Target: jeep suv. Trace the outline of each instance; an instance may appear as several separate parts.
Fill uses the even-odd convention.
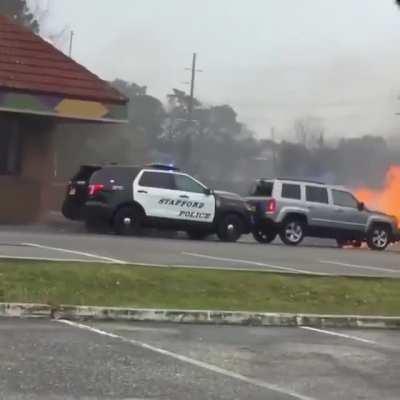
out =
[[[384,250],[391,243],[399,239],[398,222],[396,218],[379,212],[370,211],[354,197],[352,193],[343,187],[327,185],[319,182],[281,179],[259,179],[251,186],[250,195],[246,200],[256,209],[255,224],[253,235],[256,240],[262,243],[268,243],[274,240],[278,234],[283,242],[288,245],[299,245],[305,236],[328,238],[335,238],[340,248],[347,243],[351,243],[358,247],[364,240],[372,250]]]
[[[104,167],[94,173],[90,179],[88,190],[88,200],[85,206],[85,220],[87,227],[91,230],[97,229],[102,226],[113,228],[116,233],[122,235],[128,235],[139,234],[144,227],[160,228],[187,232],[191,239],[201,239],[210,234],[216,233],[221,240],[233,242],[238,240],[242,234],[251,232],[251,207],[238,195],[232,193],[213,191],[194,178],[170,166],[154,164],[149,166],[112,166]]]

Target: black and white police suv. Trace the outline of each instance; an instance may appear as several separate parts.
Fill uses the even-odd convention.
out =
[[[216,233],[221,240],[232,242],[237,241],[241,235],[251,231],[251,208],[240,196],[232,193],[215,191],[211,190],[194,178],[170,166],[158,165],[153,165],[146,167],[124,166],[107,166],[97,171],[91,176],[89,184],[89,197],[85,207],[85,221],[89,230],[94,230],[100,226],[111,226],[116,233],[122,235],[135,235],[140,234],[142,228],[147,227],[185,231],[193,239],[201,239],[210,234]]]

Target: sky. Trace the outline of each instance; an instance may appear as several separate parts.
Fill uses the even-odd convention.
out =
[[[325,129],[327,138],[372,134],[394,136],[400,132],[400,85],[400,11],[391,0],[145,0],[48,0],[50,10],[43,33],[74,30],[73,58],[107,80],[119,78],[147,86],[149,93],[163,100],[173,87],[188,91],[189,72],[184,69],[190,66],[192,53],[198,53],[198,66],[203,72],[197,74],[196,95],[204,104],[231,104],[237,112],[239,120],[245,123],[261,137],[270,137],[272,127],[277,138],[290,138],[296,119],[310,117],[318,119]],[[68,43],[66,33],[58,44],[66,52]]]

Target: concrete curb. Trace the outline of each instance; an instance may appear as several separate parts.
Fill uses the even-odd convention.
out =
[[[85,306],[65,306],[53,307],[46,305],[36,304],[0,303],[0,317],[40,318],[97,321],[136,321],[182,323],[194,323],[275,327],[297,327],[301,326],[331,328],[363,328],[400,329],[400,317],[340,315],[295,314],[283,313],[267,313],[228,311],[145,309]]]

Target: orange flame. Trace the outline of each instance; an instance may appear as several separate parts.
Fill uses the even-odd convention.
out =
[[[382,211],[390,215],[394,215],[400,219],[400,166],[395,165],[390,167],[386,175],[384,187],[380,190],[375,190],[367,188],[360,188],[355,191],[356,198],[365,203],[368,207]]]

